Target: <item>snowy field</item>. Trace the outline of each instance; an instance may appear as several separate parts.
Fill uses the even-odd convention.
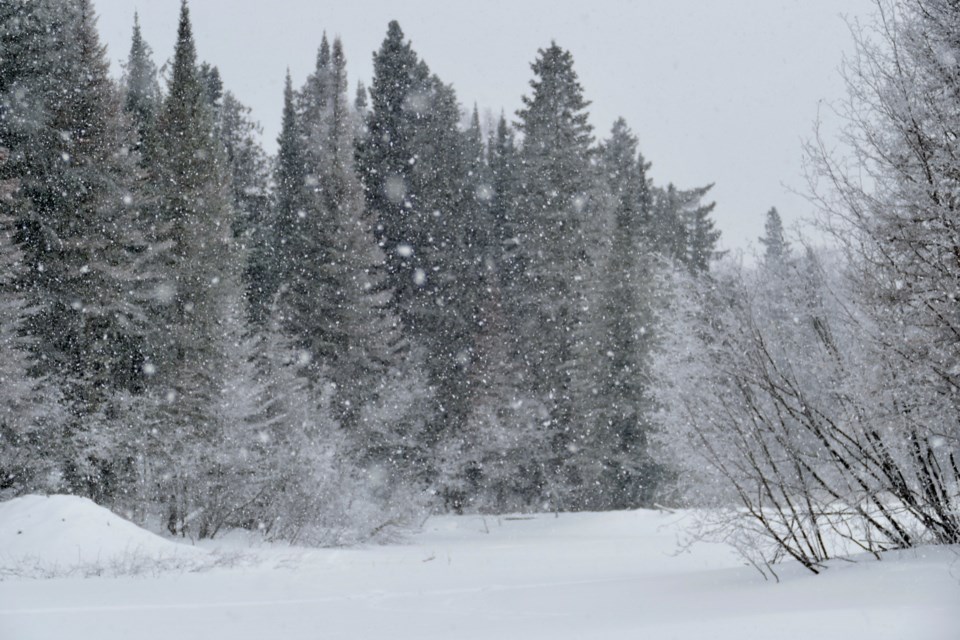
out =
[[[312,550],[248,545],[236,537],[193,548],[150,534],[82,499],[29,497],[0,504],[0,640],[80,639],[115,640],[408,638],[425,639],[678,639],[957,640],[960,636],[960,549],[924,549],[881,561],[839,562],[819,577],[795,567],[783,567],[780,583],[767,582],[722,545],[700,544],[677,556],[676,550],[687,516],[646,511],[519,518],[441,517],[428,520],[423,531],[404,544],[354,549]]]

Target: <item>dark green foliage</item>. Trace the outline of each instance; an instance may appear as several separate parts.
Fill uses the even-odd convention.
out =
[[[170,532],[208,537],[235,525],[296,539],[315,527],[313,541],[337,538],[338,527],[353,527],[358,538],[418,509],[430,494],[437,508],[480,511],[625,508],[649,503],[658,475],[646,449],[650,414],[648,361],[654,345],[655,270],[668,258],[697,273],[707,270],[718,240],[702,190],[655,189],[627,124],[617,121],[610,139],[597,147],[571,54],[555,44],[539,52],[515,129],[503,116],[486,132],[476,105],[465,121],[453,87],[434,75],[393,21],[374,59],[373,85],[350,98],[343,43],[322,37],[314,69],[298,92],[287,74],[277,155],[269,160],[257,142],[260,129],[211,64],[198,62],[187,5],[182,5],[176,46],[163,92],[136,17],[122,83],[112,83],[89,0],[9,0],[0,4],[0,363],[0,493],[68,489],[140,515],[163,508]]]
[[[230,196],[234,212],[233,234],[240,252],[249,257],[241,275],[248,302],[248,312],[253,322],[260,323],[264,321],[271,298],[268,292],[277,290],[269,281],[270,276],[267,258],[262,252],[273,225],[269,188],[270,172],[269,161],[258,141],[260,126],[251,120],[250,109],[239,102],[231,92],[227,91],[217,112],[216,130],[218,139],[223,150],[226,169],[230,176],[231,191]]]
[[[24,48],[11,47],[12,60],[27,63],[10,66],[4,74],[12,91],[5,97],[3,143],[11,148],[11,166],[19,186],[12,203],[23,264],[18,283],[34,311],[21,330],[31,335],[36,375],[48,375],[59,384],[69,416],[51,447],[67,488],[97,497],[108,497],[118,488],[113,481],[118,461],[91,436],[98,428],[89,417],[110,410],[117,394],[134,391],[141,385],[146,315],[141,296],[148,278],[139,257],[145,244],[138,223],[140,213],[137,189],[136,137],[122,114],[121,97],[108,76],[108,63],[95,29],[96,19],[89,1],[73,3],[45,2],[32,4],[8,24]],[[43,35],[28,32],[35,20],[47,20],[50,27]],[[30,50],[28,45],[38,42],[57,56]],[[28,64],[21,56],[40,55]]]
[[[518,129],[525,135],[520,152],[520,189],[515,204],[516,254],[511,268],[515,271],[513,287],[505,292],[515,328],[516,352],[522,356],[528,382],[550,409],[551,452],[547,453],[555,507],[572,507],[566,496],[583,482],[578,470],[564,463],[577,437],[574,421],[575,403],[573,377],[577,364],[577,339],[582,321],[584,284],[589,271],[587,234],[598,209],[590,197],[594,181],[592,134],[586,109],[589,104],[583,97],[570,53],[554,44],[542,51],[531,66],[536,77],[531,81],[532,95],[523,97],[525,107],[518,112]]]
[[[652,183],[646,176],[649,165],[637,149],[637,141],[622,118],[614,124],[610,139],[601,146],[599,166],[612,215],[612,224],[609,252],[603,260],[590,323],[591,335],[585,356],[594,355],[591,394],[580,402],[592,411],[582,413],[592,430],[593,441],[586,447],[601,464],[594,470],[596,477],[592,487],[603,487],[584,496],[590,509],[628,508],[649,505],[658,480],[656,467],[647,450],[650,419],[656,409],[647,390],[650,384],[650,358],[655,346],[654,311],[658,305],[658,293],[654,285],[657,263],[654,246],[649,236],[652,205]]]
[[[155,191],[155,243],[166,248],[153,262],[161,277],[154,298],[154,312],[162,321],[153,325],[147,367],[153,372],[149,392],[157,401],[148,422],[160,432],[158,456],[168,465],[168,480],[163,482],[171,531],[182,531],[185,516],[194,508],[198,489],[210,465],[206,457],[218,443],[220,424],[216,405],[229,347],[223,343],[224,323],[235,305],[240,266],[233,231],[235,223],[223,153],[214,134],[214,114],[204,78],[198,69],[187,4],[182,7],[169,90],[157,123],[156,159],[152,166],[151,186]]]
[[[670,183],[666,189],[656,189],[654,197],[652,226],[656,244],[665,256],[684,266],[692,273],[705,273],[709,268],[709,263],[720,255],[716,247],[721,234],[716,228],[710,216],[716,203],[703,204],[702,201],[713,185],[686,190],[680,190]]]
[[[156,68],[151,58],[151,49],[142,37],[138,16],[135,14],[131,47],[126,65],[123,85],[125,92],[124,109],[131,117],[137,129],[138,146],[143,145],[151,133],[160,107],[161,97]]]
[[[478,282],[484,249],[479,246],[473,232],[483,226],[474,219],[483,206],[478,174],[470,175],[470,167],[483,163],[478,129],[468,138],[459,130],[460,110],[453,89],[436,77],[415,53],[396,22],[391,22],[380,50],[374,56],[374,75],[366,131],[357,148],[357,167],[364,190],[366,206],[377,219],[377,237],[386,254],[387,282],[394,293],[394,306],[409,334],[425,346],[427,371],[438,393],[433,437],[440,438],[440,431],[454,433],[463,424],[470,398],[469,374],[476,331],[475,316],[476,302],[470,297]]]

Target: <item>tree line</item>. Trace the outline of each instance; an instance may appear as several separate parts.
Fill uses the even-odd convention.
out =
[[[813,194],[834,247],[825,250],[786,233],[776,208],[768,212],[755,266],[719,256],[708,186],[686,189],[652,183],[636,137],[623,119],[598,141],[570,53],[554,42],[537,52],[521,109],[490,124],[461,108],[453,88],[434,74],[394,21],[374,56],[372,85],[350,88],[343,42],[321,37],[314,69],[301,84],[285,78],[277,153],[266,155],[250,112],[224,87],[216,67],[197,59],[187,4],[182,5],[174,58],[160,74],[135,20],[129,56],[120,81],[111,80],[90,0],[10,0],[0,10],[0,496],[59,491],[84,495],[136,519],[158,518],[174,534],[209,537],[230,526],[257,529],[271,537],[324,544],[383,536],[427,513],[626,509],[664,503],[703,506],[704,530],[732,542],[762,570],[786,556],[817,572],[835,555],[960,541],[957,299],[956,148],[960,17],[949,0],[880,1],[876,30],[858,32],[858,55],[844,66],[850,99],[838,107],[851,153],[839,156],[816,136],[806,150]]]
[[[298,89],[288,74],[282,101],[282,125],[275,158],[264,153],[250,111],[225,89],[216,67],[198,60],[186,2],[182,6],[174,56],[165,74],[159,73],[136,20],[122,79],[112,80],[90,0],[15,0],[0,7],[0,144],[3,148],[2,285],[0,492],[61,491],[85,495],[140,519],[160,513],[170,532],[211,537],[224,527],[256,527],[276,536],[361,537],[397,525],[426,510],[485,511],[608,509],[648,505],[666,473],[647,451],[653,402],[649,392],[656,265],[672,260],[692,272],[706,272],[717,242],[705,188],[655,187],[627,123],[618,120],[607,139],[597,143],[570,53],[554,43],[537,53],[529,92],[516,116],[484,127],[475,106],[467,119],[451,86],[432,73],[393,21],[374,61],[372,87],[349,86],[343,44],[321,37],[315,68]]]

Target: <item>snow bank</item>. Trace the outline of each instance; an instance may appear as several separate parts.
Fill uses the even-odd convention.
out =
[[[85,498],[62,495],[44,496],[30,495],[0,503],[0,576],[49,577],[71,575],[124,575],[175,568],[192,568],[202,565],[209,554],[199,549],[165,539],[143,529]]]
[[[15,579],[0,581],[0,639],[157,640],[200,638],[211,640],[293,640],[391,638],[423,640],[661,640],[958,640],[960,631],[960,548],[925,548],[890,554],[881,562],[862,556],[858,562],[836,561],[819,577],[785,562],[778,583],[765,580],[724,545],[696,543],[678,554],[677,539],[685,539],[691,513],[632,512],[492,517],[434,517],[404,544],[338,549],[302,549],[262,544],[255,552],[256,562],[244,562],[221,570],[99,580],[68,578],[42,581]],[[204,543],[212,551],[245,543],[242,536]]]

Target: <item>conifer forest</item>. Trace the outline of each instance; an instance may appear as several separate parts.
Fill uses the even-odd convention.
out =
[[[112,76],[92,0],[0,0],[0,501],[29,494],[73,494],[176,536],[204,539],[235,529],[258,531],[267,539],[326,546],[378,540],[418,526],[428,514],[551,513],[685,507],[703,508],[702,529],[722,536],[759,568],[786,557],[817,573],[842,547],[872,554],[924,545],[960,545],[960,12],[952,0],[878,0],[876,25],[853,31],[858,55],[845,65],[844,148],[813,135],[804,149],[817,228],[793,233],[775,209],[753,212],[760,250],[752,260],[720,250],[710,184],[655,183],[637,137],[623,118],[608,131],[595,131],[572,54],[556,41],[530,52],[529,83],[520,109],[491,123],[460,103],[449,78],[437,77],[395,20],[386,25],[368,87],[348,76],[347,42],[321,35],[313,70],[303,82],[288,75],[273,118],[283,118],[275,155],[265,152],[254,116],[197,52],[187,1],[182,4],[173,57],[161,66],[135,20],[122,76]]]

